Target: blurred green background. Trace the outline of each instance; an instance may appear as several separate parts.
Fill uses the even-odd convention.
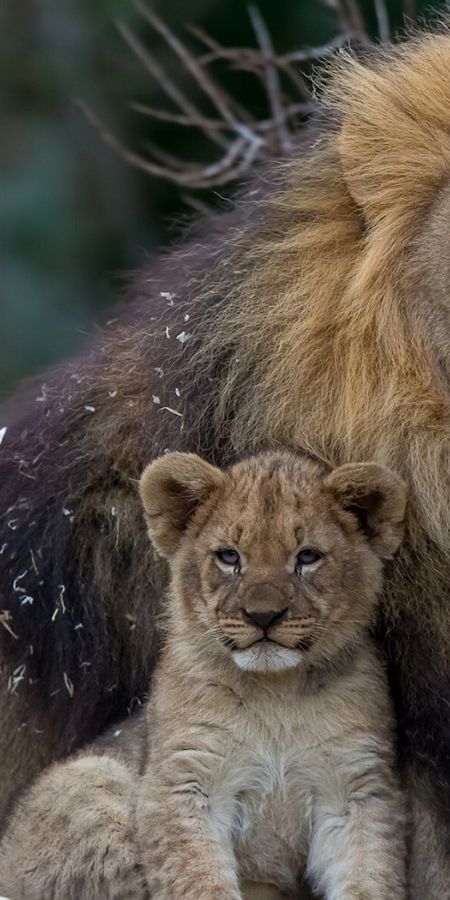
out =
[[[166,150],[196,161],[206,154],[202,139],[196,131],[155,123],[131,110],[129,100],[172,109],[159,87],[125,45],[116,28],[118,19],[128,24],[196,100],[197,91],[160,37],[152,31],[127,0],[4,0],[1,6],[0,89],[1,131],[0,154],[0,396],[6,395],[22,377],[75,352],[83,341],[85,333],[120,296],[126,274],[170,239],[186,208],[179,189],[131,169],[108,149],[74,104],[75,98],[84,98],[128,145],[145,152],[145,141],[155,141]],[[335,0],[259,0],[258,5],[269,27],[276,48],[279,52],[327,42],[336,34]],[[244,0],[151,0],[152,6],[178,34],[185,36],[184,23],[197,24],[226,46],[256,46]],[[401,27],[404,12],[429,15],[445,5],[385,0],[393,33]],[[254,77],[242,76],[237,85],[240,102],[258,112],[263,101]],[[364,0],[359,6],[371,36],[379,37],[376,3]]]

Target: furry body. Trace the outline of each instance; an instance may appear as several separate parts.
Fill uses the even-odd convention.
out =
[[[166,643],[145,715],[117,731],[85,753],[44,773],[19,802],[0,845],[0,888],[19,900],[126,900],[144,900],[148,893],[155,900],[248,900],[252,897],[297,898],[304,875],[325,900],[404,900],[406,893],[404,804],[394,772],[393,725],[385,674],[367,633],[383,571],[381,560],[391,557],[400,542],[405,505],[403,482],[376,466],[344,466],[329,475],[325,467],[285,454],[260,456],[223,473],[190,454],[170,454],[148,468],[141,483],[150,534],[157,548],[171,560],[172,578]],[[222,563],[221,545],[232,547],[237,563]]]
[[[404,864],[404,806],[393,774],[392,731],[388,697],[378,658],[366,646],[351,671],[331,679],[329,685],[302,697],[302,678],[280,678],[266,685],[250,673],[217,671],[210,663],[196,666],[195,674],[170,660],[168,668],[159,675],[154,706],[149,708],[149,727],[159,722],[137,810],[144,869],[153,876],[149,881],[152,896],[166,900],[174,898],[241,900],[241,884],[272,885],[292,900],[298,896],[301,877],[307,871],[308,880],[326,900],[403,900],[406,896]],[[219,684],[205,687],[206,677],[219,679]]]
[[[148,891],[139,863],[134,820],[138,785],[144,759],[146,742],[142,719],[137,716],[113,729],[91,747],[66,762],[54,765],[42,774],[23,796],[0,843],[0,891],[13,900],[131,900],[148,900]]]
[[[220,462],[262,447],[289,446],[335,464],[358,458],[373,458],[402,472],[412,495],[404,552],[388,574],[379,634],[389,653],[391,682],[396,696],[403,764],[415,800],[417,845],[414,849],[413,897],[446,900],[450,897],[450,785],[448,704],[450,696],[450,626],[448,596],[450,577],[449,391],[450,381],[448,231],[450,156],[450,37],[445,34],[418,38],[363,65],[349,60],[330,90],[333,124],[311,153],[270,169],[235,209],[192,235],[191,242],[138,279],[133,300],[82,361],[50,375],[1,419],[9,427],[1,446],[0,483],[2,509],[0,633],[2,661],[0,808],[5,809],[19,787],[51,759],[66,754],[120,716],[145,690],[157,653],[159,600],[165,572],[133,548],[146,545],[135,484],[148,455],[175,448],[197,450]],[[150,601],[148,579],[155,587]]]
[[[247,673],[234,673],[224,698],[226,682],[205,688],[205,677],[211,677],[211,665],[198,667],[194,677],[180,666],[166,679],[162,673],[157,699],[149,706],[146,727],[155,735],[155,704],[166,703],[170,692],[170,715],[162,716],[145,771],[132,767],[126,737],[122,754],[112,733],[102,756],[91,750],[47,770],[20,799],[0,844],[0,891],[17,900],[146,900],[150,897],[236,900],[253,896],[255,900],[277,900],[311,896],[301,884],[301,874],[308,867],[309,881],[321,888],[320,896],[337,900],[402,900],[406,895],[404,880],[404,806],[393,771],[391,713],[386,683],[376,656],[368,645],[350,671],[335,679],[319,698],[315,691],[300,700],[298,680],[269,683],[265,688]],[[188,782],[197,786],[185,815],[192,818],[193,833],[182,854],[179,825],[184,805],[174,803],[167,788],[168,780],[182,792]],[[214,846],[208,847],[208,823],[203,824],[202,788],[210,793]],[[136,833],[136,798],[140,798],[141,842],[145,846],[153,838],[143,864]],[[149,891],[143,870],[161,877],[149,879],[154,893]],[[312,837],[310,824],[312,816],[316,822]],[[146,738],[140,733],[141,748]]]

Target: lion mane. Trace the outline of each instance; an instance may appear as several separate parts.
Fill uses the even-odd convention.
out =
[[[199,451],[217,463],[230,462],[251,451],[282,446],[302,450],[333,465],[352,460],[374,460],[398,470],[411,489],[406,546],[389,570],[378,636],[387,653],[398,716],[401,763],[411,791],[414,825],[411,879],[413,898],[450,898],[450,863],[446,849],[450,835],[450,640],[450,473],[450,256],[450,35],[444,32],[420,35],[362,61],[341,53],[328,72],[323,102],[325,124],[310,150],[282,163],[271,163],[237,199],[234,210],[193,228],[185,242],[136,279],[130,298],[83,359],[56,370],[5,410],[0,424],[7,426],[0,462],[2,509],[0,635],[4,682],[0,763],[6,774],[0,794],[0,806],[42,765],[91,737],[137,702],[146,689],[157,651],[159,598],[165,574],[145,551],[145,531],[135,484],[148,460],[168,448]]]

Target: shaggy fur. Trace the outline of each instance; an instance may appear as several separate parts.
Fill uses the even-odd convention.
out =
[[[379,634],[388,651],[399,722],[402,758],[416,801],[417,826],[412,890],[415,900],[450,899],[450,723],[450,615],[448,605],[450,574],[449,394],[450,382],[448,223],[450,207],[450,38],[447,33],[415,38],[364,63],[341,57],[326,100],[332,125],[309,154],[269,168],[232,211],[192,235],[187,244],[137,280],[134,298],[84,359],[50,375],[0,420],[8,429],[1,445],[0,484],[2,510],[0,631],[2,670],[0,761],[2,770],[0,808],[41,765],[93,736],[143,694],[157,653],[159,597],[165,572],[144,558],[145,537],[135,485],[144,461],[167,448],[199,450],[217,462],[231,460],[251,450],[280,445],[304,450],[332,464],[370,457],[399,471],[412,489],[405,549],[389,573]]]
[[[404,804],[394,772],[392,715],[384,670],[367,631],[382,583],[383,562],[395,553],[402,537],[406,490],[400,478],[374,464],[350,464],[331,471],[311,460],[285,453],[258,455],[223,472],[193,454],[167,454],[146,468],[140,484],[151,538],[156,548],[169,559],[172,577],[164,649],[145,717],[136,717],[75,759],[50,767],[20,799],[0,846],[0,888],[18,900],[143,900],[148,894],[155,900],[277,900],[298,898],[304,878],[328,900],[406,900]]]

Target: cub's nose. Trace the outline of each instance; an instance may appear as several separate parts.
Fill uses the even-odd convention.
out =
[[[273,611],[261,612],[244,609],[242,610],[244,618],[248,621],[260,628],[266,632],[269,628],[283,620],[289,610],[287,608],[280,611]]]

